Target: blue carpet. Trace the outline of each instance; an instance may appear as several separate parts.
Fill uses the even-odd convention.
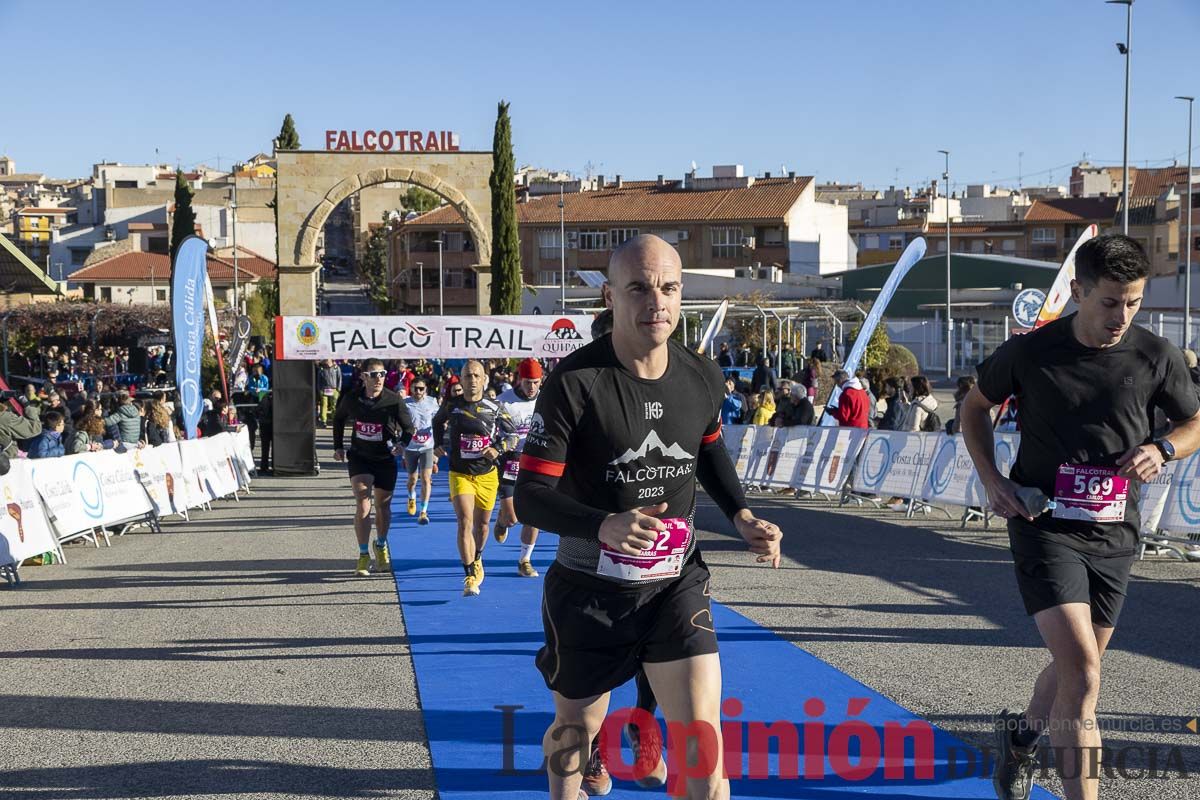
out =
[[[462,570],[455,546],[455,523],[443,467],[435,479],[429,526],[418,527],[405,509],[404,473],[395,497],[391,551],[439,793],[444,799],[545,797],[547,783],[542,767],[541,738],[553,717],[551,699],[533,662],[543,639],[540,618],[541,580],[518,577],[519,528],[512,529],[505,545],[490,540],[485,550],[486,577],[479,598],[461,597]],[[777,743],[769,747],[767,778],[733,780],[732,797],[779,798],[820,798],[827,800],[868,795],[895,798],[994,798],[990,778],[980,778],[979,753],[941,730],[933,729],[934,756],[931,778],[915,778],[912,764],[913,744],[908,742],[903,777],[886,777],[882,763],[861,780],[847,780],[845,765],[835,770],[828,758],[806,770],[803,752],[806,741],[829,743],[850,733],[877,742],[895,741],[892,723],[904,725],[918,720],[912,713],[741,615],[714,603],[714,617],[721,642],[725,697],[742,701],[742,713],[725,720],[740,722],[744,743],[751,740],[747,724],[790,719],[800,735],[788,752],[799,752],[799,779],[781,779]],[[542,534],[532,562],[543,575],[553,559],[557,536]],[[610,799],[666,795],[664,790],[643,790],[630,782],[616,781]],[[613,693],[610,711],[635,704],[632,683]],[[820,717],[806,716],[805,701],[816,697],[827,707]],[[859,739],[850,738],[848,767],[859,762]],[[807,738],[803,723],[824,723],[824,732]],[[843,726],[851,718],[867,725]],[[1039,788],[1033,797],[1053,797]],[[750,771],[750,756],[744,756],[744,770]]]

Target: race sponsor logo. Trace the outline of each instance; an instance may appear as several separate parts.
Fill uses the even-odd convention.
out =
[[[673,479],[691,474],[694,468],[695,457],[682,448],[678,443],[665,444],[655,430],[651,430],[637,449],[630,448],[609,463],[609,467],[606,471],[606,480],[615,483],[641,483]],[[660,463],[644,463],[652,459]],[[677,463],[665,463],[669,459]]]
[[[565,356],[582,346],[586,342],[571,320],[566,318],[560,318],[552,324],[551,328],[542,341],[538,343],[537,354],[541,357],[553,358]]]
[[[303,346],[310,347],[316,344],[319,340],[319,329],[315,322],[309,318],[301,322],[297,327],[296,331],[297,339]]]

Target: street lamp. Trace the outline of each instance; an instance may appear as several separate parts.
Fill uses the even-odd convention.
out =
[[[950,221],[950,184],[949,161],[950,150],[939,150],[945,157],[945,170],[942,177],[945,187],[945,202],[946,262],[946,328],[947,332],[946,347],[946,378],[950,378],[952,373],[952,346],[953,326],[951,302],[951,244]]]
[[[1184,291],[1185,295],[1184,308],[1184,335],[1181,347],[1185,348],[1189,347],[1190,335],[1191,277],[1192,226],[1193,209],[1192,200],[1193,193],[1192,184],[1192,129],[1194,96],[1176,96],[1175,99],[1186,101],[1188,105],[1188,117],[1187,174],[1185,190],[1187,194],[1186,215],[1185,272]]]
[[[419,295],[420,313],[425,314],[423,271],[423,262],[417,262],[419,270]]]
[[[241,307],[239,303],[239,288],[237,234],[237,186],[235,177],[232,191],[231,214],[232,241],[233,249],[234,281],[234,306],[235,316],[241,313]]]
[[[565,255],[565,236],[564,187],[560,182],[560,198],[558,202],[558,208],[560,212],[560,253],[561,275],[561,300],[560,302],[562,313],[566,313],[566,278]]]
[[[434,241],[438,247],[438,263],[439,285],[439,315],[444,315],[444,297],[443,290],[444,284],[443,261],[443,241],[440,237]]]
[[[1120,53],[1125,56],[1124,127],[1122,197],[1122,233],[1127,236],[1129,232],[1129,186],[1128,163],[1130,64],[1132,5],[1134,0],[1106,0],[1106,4],[1122,4],[1127,6],[1127,28],[1126,39],[1124,43],[1117,43],[1117,47]]]

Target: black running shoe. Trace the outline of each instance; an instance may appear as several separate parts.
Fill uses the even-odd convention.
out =
[[[1037,767],[1037,758],[1038,748],[1035,744],[1028,747],[1018,747],[1013,740],[1013,736],[1024,715],[1003,710],[995,719],[995,741],[997,753],[997,760],[993,776],[993,783],[997,798],[1001,800],[1029,800],[1033,783],[1033,775]]]

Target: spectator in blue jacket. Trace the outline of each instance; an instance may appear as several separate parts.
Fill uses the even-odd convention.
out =
[[[721,411],[721,420],[723,425],[741,424],[745,408],[745,401],[741,394],[735,390],[735,384],[732,378],[728,378],[725,383],[726,392]]]
[[[256,401],[260,401],[270,391],[270,382],[268,377],[264,373],[264,369],[262,361],[253,365],[252,369],[252,373],[247,382],[246,389],[247,392],[254,395]]]
[[[65,450],[62,435],[64,428],[64,417],[59,411],[47,411],[42,418],[43,431],[31,440],[28,452],[29,458],[47,458],[65,455]]]

